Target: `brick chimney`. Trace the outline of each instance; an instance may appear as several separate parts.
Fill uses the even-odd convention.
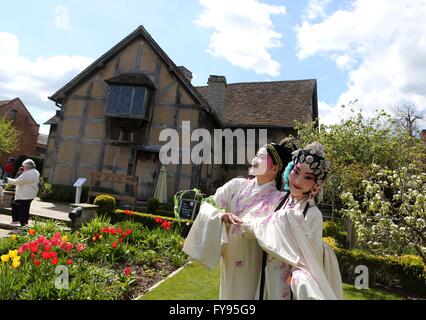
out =
[[[190,82],[191,82],[193,75],[192,77],[192,72],[185,67],[183,66],[178,66],[178,68],[184,75],[189,81]]]
[[[210,75],[208,81],[208,92],[207,99],[209,104],[214,110],[217,114],[219,118],[223,123],[224,119],[223,118],[224,108],[226,89],[227,85],[225,76]]]

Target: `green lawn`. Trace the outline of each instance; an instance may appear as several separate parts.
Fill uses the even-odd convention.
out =
[[[184,269],[164,282],[152,291],[141,297],[142,300],[217,300],[219,291],[219,268],[209,270],[197,263],[186,264]],[[353,285],[343,284],[344,294],[345,300],[396,300],[403,299],[403,297],[377,289],[360,290],[355,288]]]

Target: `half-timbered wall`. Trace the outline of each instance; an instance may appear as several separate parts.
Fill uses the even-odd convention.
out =
[[[139,188],[154,188],[160,168],[158,157],[159,150],[164,143],[159,141],[159,135],[162,129],[175,128],[180,134],[182,121],[191,121],[191,129],[205,127],[209,121],[203,109],[198,105],[149,44],[140,38],[133,42],[95,73],[69,94],[62,106],[62,119],[54,130],[55,135],[50,137],[46,162],[50,165],[45,173],[52,183],[71,185],[80,177],[89,178],[93,171],[134,175],[152,175],[148,178],[140,179]],[[104,115],[108,93],[108,85],[105,81],[121,74],[139,72],[145,74],[157,88],[150,107],[148,123],[135,131],[137,145],[116,145],[108,140],[108,125]],[[207,186],[207,169],[203,171],[191,164],[185,165],[167,165],[167,175],[168,195],[172,196],[176,191],[195,187],[202,181]],[[125,191],[122,187],[104,184],[101,187],[114,189],[121,193]],[[140,197],[145,198],[152,194],[154,190],[141,190]],[[200,123],[200,113],[205,115]]]

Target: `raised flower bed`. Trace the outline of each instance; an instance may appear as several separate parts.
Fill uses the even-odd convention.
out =
[[[23,235],[16,235],[0,240],[0,299],[131,299],[137,297],[154,284],[164,278],[185,263],[186,257],[182,252],[183,239],[174,229],[172,225],[158,220],[157,227],[150,229],[139,223],[125,221],[112,225],[104,218],[96,218],[75,233],[57,231],[63,226],[53,222],[37,222],[32,229],[24,229]]]

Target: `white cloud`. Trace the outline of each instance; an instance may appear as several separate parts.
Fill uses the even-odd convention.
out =
[[[70,17],[68,7],[64,5],[59,5],[55,7],[54,12],[54,25],[56,29],[63,30],[70,30]]]
[[[320,100],[318,102],[319,119],[321,124],[323,124],[327,125],[339,122],[340,118],[339,119],[340,114],[335,111],[339,110],[332,105]]]
[[[390,111],[395,105],[408,101],[412,101],[422,110],[426,110],[426,18],[426,2],[422,0],[374,0],[354,0],[346,10],[338,10],[316,23],[305,20],[297,27],[298,49],[298,55],[300,59],[305,59],[311,56],[318,55],[326,56],[334,61],[339,69],[348,71],[347,91],[341,94],[335,106],[346,104],[351,100],[359,99],[359,103],[363,110],[370,110],[380,108]]]
[[[0,32],[0,100],[6,100],[18,97],[23,101],[30,111],[35,120],[41,125],[56,113],[54,103],[47,99],[91,63],[95,59],[81,56],[68,56],[64,55],[45,58],[41,57],[34,60],[19,55],[19,41],[15,34]],[[40,128],[43,133],[47,133],[48,127],[45,126]]]
[[[305,10],[304,17],[305,19],[309,20],[313,20],[317,18],[318,17],[323,17],[327,16],[325,11],[327,6],[332,0],[309,0],[309,1]]]
[[[274,6],[261,3],[257,0],[199,0],[204,8],[204,11],[195,22],[200,26],[207,28],[214,28],[215,30],[211,37],[208,52],[217,57],[225,58],[230,63],[244,69],[255,71],[256,74],[265,74],[271,76],[279,76],[281,65],[273,59],[269,50],[275,48],[284,46],[281,41],[282,36],[279,32],[275,31],[271,19],[271,15],[283,15],[287,12],[285,6]]]

